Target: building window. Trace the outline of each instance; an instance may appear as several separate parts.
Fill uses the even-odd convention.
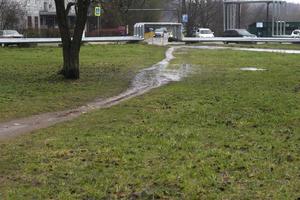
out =
[[[44,18],[43,16],[40,16],[40,25],[41,27],[45,25]]]
[[[38,25],[39,27],[38,21],[38,17],[36,15],[34,19],[36,20],[34,20],[35,22],[35,28],[38,29],[39,28]]]
[[[27,19],[28,23],[28,28],[32,28],[32,17],[30,16],[29,15]]]

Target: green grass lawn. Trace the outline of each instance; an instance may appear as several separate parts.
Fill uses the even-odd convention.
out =
[[[81,79],[77,81],[67,81],[57,74],[61,67],[62,63],[61,49],[57,47],[19,48],[0,48],[0,121],[6,121],[12,119],[55,110],[61,110],[78,106],[97,97],[98,98],[110,96],[117,94],[126,89],[131,80],[139,69],[148,67],[164,58],[164,48],[142,45],[96,45],[94,46],[84,46],[81,51]]]
[[[229,51],[183,50],[175,54],[177,58],[172,64],[191,63],[193,71],[189,78],[154,90],[149,93],[116,106],[87,114],[75,120],[0,143],[0,199],[55,199],[228,199],[298,199],[300,195],[300,74],[299,55],[288,55],[269,53],[243,52]],[[252,72],[240,71],[239,67],[250,67],[266,68],[268,71]]]
[[[195,43],[193,45],[213,46],[218,46],[233,47],[250,48],[265,48],[270,49],[270,48],[274,49],[278,49],[295,50],[300,50],[300,44],[290,44],[286,43],[282,44],[278,43],[267,43],[249,44],[234,44],[236,43],[225,44],[217,43],[219,44],[209,43]]]

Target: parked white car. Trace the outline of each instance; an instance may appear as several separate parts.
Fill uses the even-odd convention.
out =
[[[291,35],[293,37],[300,37],[300,29],[297,29],[293,31]]]
[[[214,36],[214,31],[213,33],[210,29],[206,28],[198,28],[196,31],[196,37],[203,38],[213,38]]]
[[[0,30],[0,38],[23,38],[24,36],[16,31],[17,30]]]

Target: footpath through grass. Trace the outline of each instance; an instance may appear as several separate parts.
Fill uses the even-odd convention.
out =
[[[174,83],[113,107],[87,114],[71,122],[65,123],[5,142],[0,143],[0,199],[55,199],[212,199],[296,199],[300,197],[300,74],[299,55],[290,55],[266,53],[227,51],[183,50],[176,54],[177,58],[173,64],[188,63],[193,64],[193,74],[182,82]],[[239,67],[256,67],[268,69],[266,71],[252,72],[240,71]]]
[[[81,52],[81,78],[77,81],[65,81],[62,76],[57,75],[62,63],[61,48],[55,47],[23,48],[0,48],[0,121],[7,121],[16,118],[33,115],[39,113],[56,111],[78,106],[97,97],[98,98],[111,96],[119,93],[127,88],[131,80],[138,70],[150,66],[163,59],[165,48],[142,45],[97,45],[93,46],[83,46]]]

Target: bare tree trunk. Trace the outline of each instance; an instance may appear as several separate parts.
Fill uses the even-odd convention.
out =
[[[59,27],[62,41],[63,51],[63,63],[64,61],[63,67],[61,71],[65,78],[70,79],[80,79],[79,62],[79,56],[83,33],[84,29],[87,19],[87,14],[89,6],[91,1],[89,0],[80,0],[74,3],[69,3],[66,8],[64,0],[55,0],[56,8],[56,13]],[[71,6],[75,6],[76,12],[76,21],[74,31],[72,35],[69,28],[68,18],[68,14],[71,8]]]
[[[65,78],[70,79],[79,79],[80,75],[79,66],[79,51],[72,47],[73,46],[72,43],[68,44],[69,43],[64,43],[63,46],[63,67],[61,71]]]

